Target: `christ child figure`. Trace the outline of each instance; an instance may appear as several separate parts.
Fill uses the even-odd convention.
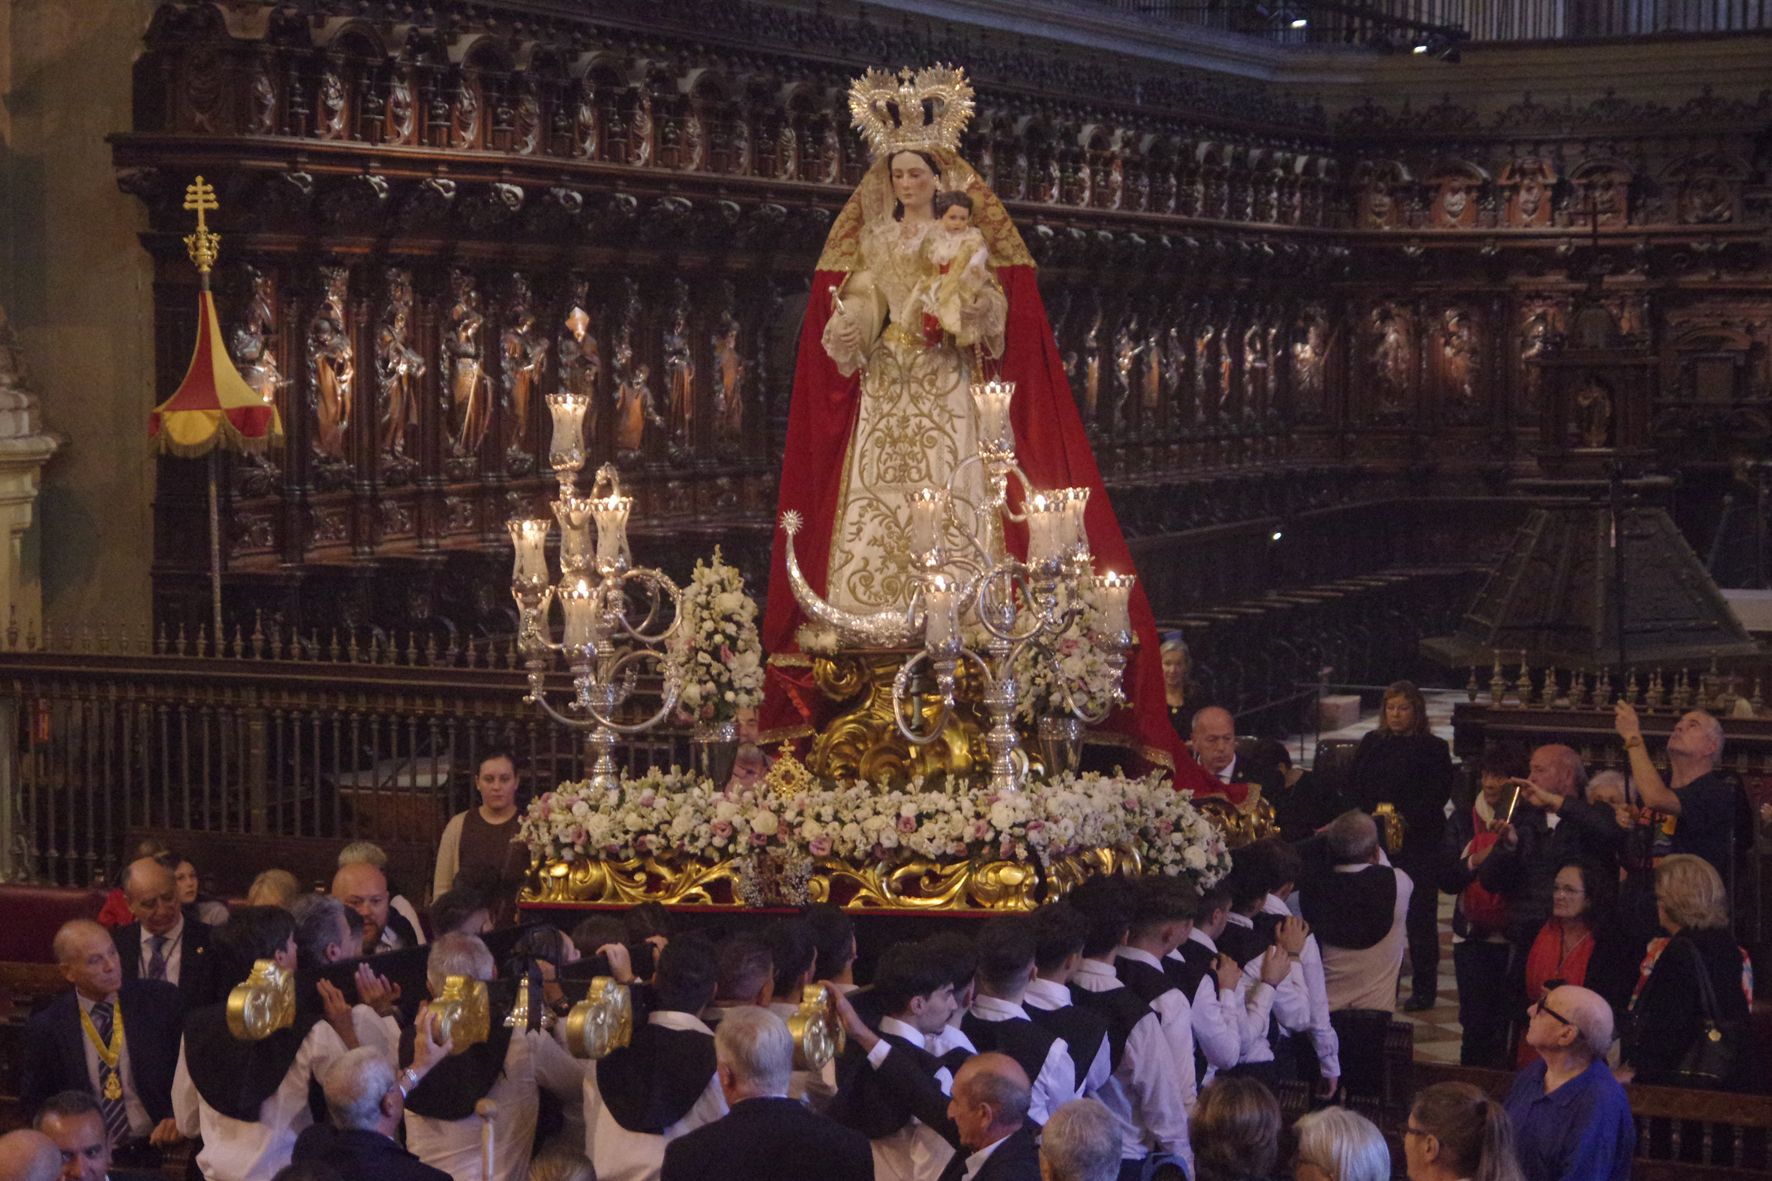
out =
[[[961,348],[969,348],[978,342],[978,327],[963,313],[976,303],[977,294],[996,281],[988,268],[989,251],[980,232],[971,225],[973,201],[966,193],[957,190],[937,193],[932,201],[936,223],[924,240],[922,253],[927,272],[921,296],[924,336],[932,344],[938,344],[945,333]]]

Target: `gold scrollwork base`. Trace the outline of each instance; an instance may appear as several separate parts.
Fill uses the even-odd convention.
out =
[[[943,775],[959,780],[980,772],[989,763],[984,747],[979,692],[967,664],[960,669],[956,706],[949,723],[934,742],[920,747],[907,742],[898,729],[894,716],[893,681],[908,652],[893,650],[858,650],[813,660],[814,681],[829,699],[848,707],[818,732],[808,759],[808,767],[820,778],[836,781],[865,780],[887,787],[900,786],[914,777]],[[941,705],[930,684],[912,686],[919,730],[932,728],[940,722]]]
[[[947,861],[907,858],[857,865],[830,858],[815,860],[807,891],[810,902],[834,902],[850,910],[868,909],[1030,911],[1045,899],[1060,897],[1088,877],[1119,871],[1137,875],[1143,869],[1137,852],[1122,848],[1096,848],[1054,861],[1043,874],[1033,863],[979,858]],[[623,861],[552,862],[542,866],[521,901],[539,903],[658,903],[700,905],[735,905],[740,899],[741,860],[710,861],[651,856]]]

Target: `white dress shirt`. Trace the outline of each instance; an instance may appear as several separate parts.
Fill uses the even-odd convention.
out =
[[[1190,1001],[1179,988],[1170,988],[1149,1003],[1157,1016],[1176,1065],[1187,1109],[1191,1112],[1197,1097],[1196,1072]],[[1121,946],[1114,951],[1115,959],[1124,958],[1162,972],[1164,967],[1158,957],[1147,951],[1129,946]]]
[[[968,1037],[960,1027],[958,1021],[960,1014],[957,1010],[955,1020],[944,1026],[940,1032],[925,1039],[927,1051],[939,1058],[944,1058],[955,1050],[962,1050],[968,1055],[974,1055],[978,1052]]]
[[[1186,1111],[1179,1075],[1157,1016],[1153,1012],[1138,1021],[1128,1035],[1122,1058],[1107,1082],[1095,1095],[1114,1115],[1121,1128],[1122,1159],[1140,1159],[1154,1152],[1168,1152],[1185,1160],[1191,1176],[1193,1167]],[[1072,983],[1076,987],[1093,992],[1109,992],[1123,987],[1112,964],[1086,958]]]
[[[1058,1107],[1076,1097],[1075,1067],[1067,1045],[1062,1038],[1055,1037],[1036,1078],[1032,1080],[1032,1088],[1028,1117],[1042,1126]],[[975,999],[970,1011],[972,1016],[985,1022],[999,1022],[1015,1019],[1032,1022],[1020,1003],[980,994]]]
[[[493,1123],[493,1181],[517,1181],[527,1175],[539,1107],[538,1088],[544,1087],[566,1102],[582,1098],[583,1069],[546,1033],[524,1030],[511,1036],[502,1071],[485,1097],[498,1104]],[[407,1148],[420,1160],[455,1177],[481,1181],[482,1120],[475,1114],[455,1121],[422,1116],[408,1109],[404,1114]]]
[[[1274,994],[1272,987],[1257,978],[1253,980],[1240,973],[1235,985],[1221,993],[1215,973],[1209,969],[1202,977],[1190,1004],[1194,1038],[1207,1063],[1205,1076],[1196,1081],[1202,1087],[1213,1078],[1218,1070],[1230,1069],[1238,1063],[1245,1040],[1251,1037],[1264,1038]],[[1195,926],[1188,939],[1200,945],[1214,958],[1220,953],[1213,939]],[[1178,950],[1164,958],[1183,959]]]
[[[597,1086],[597,1073],[594,1063],[583,1083],[586,1135],[585,1156],[592,1161],[598,1181],[656,1181],[661,1170],[667,1142],[725,1116],[728,1109],[716,1074],[711,1075],[706,1086],[686,1115],[657,1134],[630,1131],[617,1122],[602,1102]],[[647,1022],[670,1029],[698,1031],[712,1035],[708,1027],[693,1015],[673,1010],[650,1013]]]
[[[427,943],[424,925],[413,903],[402,894],[395,894],[389,900],[390,910],[399,914],[406,919],[414,931],[419,946]]]
[[[1073,1006],[1073,1000],[1067,986],[1036,977],[1029,984],[1022,1000],[1025,1008],[1053,1011]],[[1077,1080],[1077,1097],[1091,1096],[1109,1079],[1112,1070],[1111,1047],[1104,1036],[1082,1079]]]
[[[1323,1078],[1339,1077],[1338,1038],[1331,1024],[1321,949],[1313,933],[1307,936],[1295,968],[1300,971],[1308,1005],[1308,1023],[1302,1027],[1291,1026],[1282,1021],[1282,1026],[1288,1034],[1308,1031],[1320,1065],[1320,1073]],[[1284,918],[1293,916],[1285,900],[1270,893],[1263,903],[1262,912]]]
[[[1323,955],[1323,968],[1329,1007],[1333,1011],[1348,1009],[1369,1009],[1395,1011],[1396,980],[1406,942],[1405,927],[1406,912],[1414,886],[1406,872],[1391,867],[1396,876],[1396,894],[1390,931],[1373,946],[1365,949],[1326,948]],[[1362,864],[1335,866],[1338,873],[1357,873],[1369,867]]]
[[[182,965],[182,939],[186,924],[181,912],[173,927],[165,933],[162,954],[165,964],[164,981],[174,985],[179,984],[179,975]],[[139,965],[139,975],[141,979],[150,979],[150,964],[152,960],[153,936],[142,925],[141,930]]]
[[[886,1137],[870,1140],[876,1181],[936,1181],[948,1165],[955,1151],[952,1145],[934,1130],[913,1117],[904,1127]],[[880,1020],[880,1033],[889,1034],[919,1049],[928,1050],[928,1039],[916,1027],[887,1015]],[[876,1069],[890,1052],[893,1045],[882,1037],[867,1058]],[[945,1065],[933,1075],[944,1094],[951,1094],[953,1076]]]
[[[309,1030],[279,1088],[263,1101],[257,1121],[240,1121],[219,1113],[202,1100],[189,1073],[182,1046],[172,1090],[173,1108],[179,1132],[187,1137],[201,1136],[204,1144],[196,1162],[206,1181],[268,1181],[289,1162],[297,1135],[313,1123],[309,1102],[309,1084],[347,1049],[332,1026],[321,1020]],[[368,1006],[356,1005],[351,1012],[359,1045],[378,1048],[395,1064],[399,1032],[392,1018],[379,1018]]]
[[[130,1065],[128,1024],[125,1019],[123,1044],[116,1069],[124,1092],[123,1097],[129,1125],[130,1138],[146,1137],[153,1129],[154,1124],[140,1099]],[[91,1037],[82,1028],[81,1035],[87,1074],[95,1097],[102,1094],[99,1056]],[[89,1015],[94,1002],[82,993],[75,992],[80,1012]],[[109,999],[113,1007],[113,1022],[118,1021],[121,1010],[117,995],[113,994]]]

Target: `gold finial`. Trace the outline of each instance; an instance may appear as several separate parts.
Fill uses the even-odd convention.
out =
[[[220,209],[212,186],[200,174],[187,189],[183,209],[197,213],[197,226],[194,232],[183,239],[187,250],[200,275],[208,275],[219,253],[220,235],[209,230],[206,223],[206,213]]]
[[[882,69],[870,69],[853,82],[849,94],[849,106],[855,127],[862,133],[874,157],[902,150],[955,150],[974,109],[973,90],[961,68],[938,65],[915,71],[905,67],[895,75]]]
[[[764,786],[776,798],[785,800],[804,793],[814,786],[814,776],[791,752],[784,750],[777,758],[764,779]]]

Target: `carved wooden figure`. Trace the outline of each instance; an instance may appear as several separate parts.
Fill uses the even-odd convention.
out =
[[[347,459],[346,436],[354,408],[355,360],[346,322],[346,306],[349,270],[341,266],[327,266],[320,268],[321,294],[307,331],[307,353],[312,449],[321,459],[342,464]]]

